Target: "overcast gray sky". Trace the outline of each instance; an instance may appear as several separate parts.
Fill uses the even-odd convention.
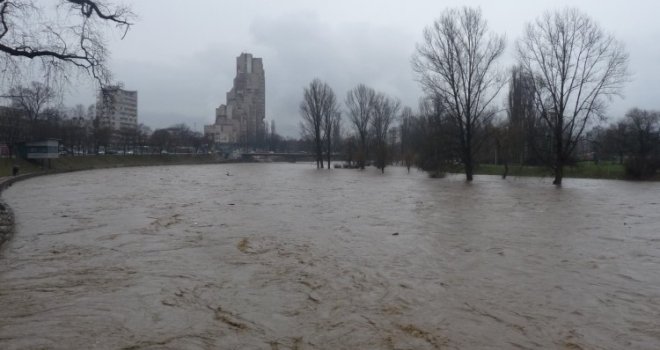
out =
[[[139,121],[155,129],[183,121],[198,130],[214,121],[214,108],[223,103],[235,75],[235,57],[244,51],[264,59],[267,93],[266,118],[275,120],[280,134],[298,137],[298,109],[303,87],[316,77],[328,82],[343,102],[346,91],[361,82],[401,99],[404,104],[415,108],[421,93],[410,65],[410,59],[425,27],[432,23],[444,9],[463,5],[480,6],[492,30],[506,35],[508,43],[506,57],[500,62],[503,68],[513,63],[513,44],[522,32],[524,25],[547,10],[573,6],[585,11],[625,44],[630,55],[630,69],[634,76],[625,91],[625,99],[613,101],[609,114],[614,118],[621,117],[630,107],[660,109],[660,22],[658,18],[660,3],[656,0],[552,0],[521,1],[517,0],[477,1],[406,0],[340,0],[328,1],[306,0],[199,0],[183,1],[161,0],[138,0],[131,5],[139,19],[123,41],[111,36],[109,43],[112,53],[111,67],[117,81],[122,81],[127,89],[139,91]],[[67,104],[94,103],[93,83],[83,83],[71,90]]]

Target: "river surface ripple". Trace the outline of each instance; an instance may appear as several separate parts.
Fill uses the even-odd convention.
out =
[[[17,234],[0,251],[0,349],[495,349],[660,349],[660,184],[567,179],[562,189],[553,188],[549,179],[502,179],[481,176],[468,185],[459,177],[435,180],[401,168],[388,168],[384,176],[373,170],[315,170],[308,164],[237,164],[113,169],[40,177],[16,184],[2,195],[16,212]]]

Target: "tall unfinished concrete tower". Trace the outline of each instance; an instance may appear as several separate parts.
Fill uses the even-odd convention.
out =
[[[227,104],[219,106],[216,110],[216,119],[215,124],[205,126],[205,134],[213,138],[214,142],[222,144],[234,144],[254,148],[260,147],[263,143],[265,126],[264,122],[265,116],[265,76],[262,58],[254,58],[250,53],[242,53],[236,60],[236,66],[237,72],[232,89],[226,95]]]

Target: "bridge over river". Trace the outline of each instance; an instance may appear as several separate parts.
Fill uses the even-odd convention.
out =
[[[275,161],[285,161],[289,162],[308,161],[314,161],[315,155],[311,153],[282,153],[260,152],[254,152],[250,153],[241,153],[241,159],[246,160],[263,160],[265,159]],[[340,159],[340,155],[337,152],[332,155],[332,160],[336,160]]]

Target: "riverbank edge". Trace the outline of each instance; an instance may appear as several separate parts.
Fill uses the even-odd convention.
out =
[[[13,212],[10,206],[2,199],[1,194],[14,183],[35,177],[45,175],[41,173],[33,173],[0,179],[0,252],[4,245],[4,243],[10,240],[14,233],[15,229],[15,221]]]
[[[599,164],[592,162],[584,162],[571,166],[567,166],[564,171],[564,179],[582,179],[605,180],[610,180],[632,182],[660,182],[660,172],[655,176],[643,179],[637,179],[632,177],[627,174],[623,165],[610,162],[603,162]],[[538,178],[548,178],[553,179],[554,175],[552,171],[546,167],[540,166],[522,166],[518,164],[513,164],[509,166],[507,177]],[[479,164],[474,171],[474,175],[483,175],[502,176],[505,171],[504,165],[484,164]],[[465,174],[462,169],[454,169],[448,173]]]
[[[49,169],[15,176],[0,177],[0,253],[6,243],[10,240],[15,232],[15,219],[14,214],[11,208],[2,198],[2,193],[15,183],[33,178],[43,176],[61,174],[100,169],[107,169],[137,167],[162,166],[173,166],[194,165],[217,164],[244,163],[249,163],[244,160],[230,160],[217,157],[198,157],[192,156],[186,157],[180,156],[175,162],[169,157],[160,161],[154,161],[154,158],[144,158],[145,162],[136,162],[129,164],[122,162],[114,162],[110,161],[100,164],[96,163],[93,165],[76,168]]]

